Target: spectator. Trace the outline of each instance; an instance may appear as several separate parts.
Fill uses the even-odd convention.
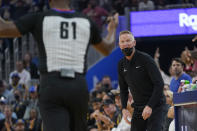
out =
[[[168,110],[167,116],[168,120],[166,121],[167,123],[166,122],[167,126],[169,123],[169,131],[174,131],[175,130],[174,115],[174,107],[172,99],[173,101],[173,93],[170,91],[166,91],[167,97],[170,99],[167,99],[168,103],[169,105],[170,103],[170,108]],[[169,122],[170,121],[172,122]]]
[[[111,91],[115,98],[115,105],[119,108],[117,109],[122,110],[122,108],[120,96],[120,90],[118,89],[114,90],[111,90]]]
[[[1,97],[0,100],[0,120],[4,119],[5,117],[3,113],[4,108],[6,105],[6,99],[3,97]]]
[[[138,9],[138,0],[127,0],[125,3],[125,7],[127,7],[132,11],[137,11]]]
[[[102,86],[102,84],[103,83],[100,82],[96,83],[96,84],[93,90],[94,91],[96,91],[101,90]]]
[[[20,85],[22,84],[19,84],[20,76],[19,77],[18,73],[13,73],[11,77],[11,85],[10,83],[8,88],[9,90],[16,89],[20,86],[18,85]]]
[[[164,124],[163,123],[164,127],[163,125],[163,131],[168,131],[169,130],[169,126],[173,119],[173,115],[172,110],[173,112],[172,108],[173,110],[173,100],[172,102],[173,98],[173,92],[170,91],[170,90],[166,90],[165,89],[164,94],[166,98],[166,110],[165,108],[166,112],[170,115],[168,115],[165,113],[166,114]],[[172,113],[171,115],[169,114]]]
[[[107,93],[103,88],[102,90],[98,91],[97,98],[101,97],[103,99],[104,96],[108,94]]]
[[[197,39],[197,34],[192,40],[192,42],[195,42]]]
[[[173,73],[171,69],[172,68],[169,68],[169,72],[170,76],[165,73],[160,67],[159,60],[160,56],[160,52],[158,47],[155,52],[154,57],[155,62],[158,67],[164,82],[164,84],[165,84],[169,85],[171,80],[172,80]]]
[[[113,128],[112,131],[130,131],[131,125],[131,120],[133,113],[134,109],[131,105],[133,104],[133,99],[131,94],[129,93],[127,105],[127,109],[129,112],[130,116],[125,120],[123,116],[120,122],[117,127],[118,128]]]
[[[88,126],[92,127],[90,126],[96,126],[96,122],[93,116],[93,112],[97,111],[95,110],[100,110],[101,106],[102,102],[101,104],[102,99],[97,98],[93,98],[90,102],[89,111],[88,122]]]
[[[13,111],[16,113],[17,117],[17,118],[22,119],[24,115],[26,108],[26,104],[25,106],[24,100],[22,94],[23,93],[19,90],[17,89],[12,93],[14,93],[15,99],[16,100],[12,103]]]
[[[25,113],[23,118],[25,119],[29,119],[30,117],[30,115],[29,114],[31,109],[33,108],[37,109],[38,113],[38,117],[40,118],[40,114],[38,106],[38,99],[37,88],[35,86],[31,86],[29,89],[30,96],[29,97],[25,102],[27,106],[26,109]]]
[[[169,90],[170,90],[169,85],[168,84],[164,84],[164,91]]]
[[[29,113],[30,113],[30,118],[26,120],[27,130],[30,131],[41,131],[41,121],[38,117],[38,114],[37,109],[33,108],[32,108]]]
[[[121,15],[124,15],[124,13],[125,1],[123,0],[117,0],[113,2],[113,9]]]
[[[101,103],[102,101],[103,100],[96,98],[94,98],[91,102],[93,109],[94,110],[99,110],[101,108],[101,104],[103,103]]]
[[[154,0],[154,2],[157,7],[157,9],[164,9],[166,4],[167,4],[167,1],[165,0]]]
[[[107,114],[105,115],[109,117],[114,124],[114,128],[115,126],[116,128],[119,123],[122,117],[121,111],[116,107],[113,100],[112,99],[108,99],[103,102],[103,108],[105,114]]]
[[[30,10],[29,9],[30,14],[32,12],[39,12],[40,11],[40,7],[36,4],[32,4]]]
[[[148,10],[154,10],[155,8],[154,2],[150,0],[141,0],[143,1],[139,2],[138,7],[139,11]]]
[[[175,121],[174,120],[170,123],[169,128],[169,130],[167,131],[175,131]]]
[[[197,75],[192,78],[192,83],[195,84],[197,83]]]
[[[4,97],[6,99],[7,103],[7,104],[11,104],[12,101],[14,101],[14,97],[12,93],[7,89],[4,81],[0,80],[0,97]]]
[[[22,96],[24,96],[26,88],[27,87],[23,84],[20,84],[19,81],[20,81],[20,77],[17,73],[13,73],[12,78],[11,76],[12,82],[12,83],[11,85],[10,83],[8,88],[13,94],[14,91],[18,89],[22,94]]]
[[[29,80],[30,82],[31,77],[29,72],[24,69],[23,62],[21,61],[17,61],[16,64],[16,70],[10,73],[9,83],[12,84],[12,79],[11,78],[14,73],[16,73],[20,76],[20,80],[19,83],[22,84],[26,85],[27,87]]]
[[[10,8],[5,8],[3,12],[3,16],[2,16],[6,21],[11,20],[11,15],[9,9]]]
[[[3,97],[1,97],[0,100],[0,120],[1,120],[5,119],[4,110],[6,106],[8,106],[6,99]],[[16,113],[14,112],[13,111],[12,116],[14,119],[17,119]]]
[[[102,84],[102,88],[107,92],[111,90],[112,89],[112,85],[110,76],[107,76],[107,75],[103,77],[101,82]]]
[[[184,63],[178,58],[174,58],[173,60],[172,58],[171,66],[172,70],[174,74],[174,75],[170,83],[170,90],[173,92],[178,92],[179,87],[180,85],[180,81],[182,80],[186,80],[190,81],[191,84],[192,82],[192,78],[187,74],[183,72],[184,67]]]
[[[101,29],[102,29],[103,22],[102,17],[106,17],[108,16],[108,12],[103,8],[99,7],[96,0],[90,0],[88,4],[88,7],[87,8],[83,10],[83,13],[90,17],[95,23],[96,21],[97,26]]]
[[[104,101],[108,99],[112,99],[114,102],[115,98],[115,96],[112,92],[108,92],[103,96],[102,100]]]
[[[113,11],[112,10],[112,6],[111,6],[113,2],[111,1],[113,0],[99,0],[100,5],[99,3],[99,5],[103,8],[105,9],[109,12]]]
[[[38,70],[36,65],[32,62],[32,57],[30,53],[26,53],[24,56],[24,61],[23,59],[24,67],[28,72],[29,70],[30,75],[31,73],[31,78],[34,79],[38,79],[39,78],[38,74]]]
[[[3,131],[9,131],[13,130],[14,125],[16,121],[16,119],[12,117],[12,108],[9,106],[5,106],[4,111],[5,118],[2,120],[0,120],[0,130]]]
[[[28,11],[30,7],[30,6],[26,4],[24,0],[16,0],[16,1],[11,3],[10,5],[11,13],[11,15],[12,13],[11,18],[13,18],[14,20],[26,14],[27,11],[28,13]]]
[[[193,73],[196,73],[192,71],[194,71],[193,68],[194,60],[192,59],[190,51],[189,51],[187,47],[181,54],[181,59],[184,63],[185,64],[184,71],[184,72],[188,74],[192,77],[196,75]]]
[[[15,126],[14,124],[14,131],[26,131],[25,128],[25,124],[23,119],[18,119],[16,122]]]
[[[103,99],[103,96],[107,93],[102,89],[94,91],[91,93],[91,97],[93,98],[96,98]]]
[[[108,130],[114,127],[118,127],[117,126],[119,123],[122,117],[121,112],[115,105],[113,101],[114,100],[108,99],[104,101],[103,104],[102,109],[103,107],[104,113],[105,114],[103,114],[97,110],[93,113],[93,115],[97,121],[97,123],[98,127],[102,127],[103,131],[104,129],[108,129]],[[104,124],[99,123],[102,121]]]

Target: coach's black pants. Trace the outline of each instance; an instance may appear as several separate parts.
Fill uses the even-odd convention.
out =
[[[160,105],[162,106],[157,107],[153,110],[152,115],[146,120],[145,121],[142,117],[142,113],[144,108],[135,108],[134,106],[134,111],[132,119],[131,127],[131,131],[162,131],[162,125],[164,124],[163,122],[164,118],[163,120],[164,114],[163,116],[164,110],[164,105]]]
[[[39,92],[39,105],[41,114],[43,121],[44,127],[44,131],[86,131],[87,129],[86,121],[88,108],[88,92],[86,84],[85,77],[82,75],[77,75],[75,79],[67,78],[61,78],[59,74],[60,73],[49,73],[45,74],[41,74],[41,84]]]

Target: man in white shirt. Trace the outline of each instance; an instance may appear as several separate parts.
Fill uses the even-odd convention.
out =
[[[12,79],[11,78],[14,73],[17,73],[20,77],[20,79],[19,84],[23,84],[28,85],[28,83],[31,79],[30,73],[24,69],[23,62],[21,61],[17,61],[16,64],[16,70],[14,70],[14,71],[10,73],[9,78],[9,83],[11,84],[12,83]]]
[[[140,2],[139,3],[138,7],[139,11],[146,10],[154,10],[155,6],[153,1],[149,0],[144,0]]]

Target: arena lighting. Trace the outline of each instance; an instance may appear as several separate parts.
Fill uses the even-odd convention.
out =
[[[130,12],[130,29],[133,33],[135,37],[148,37],[163,36],[167,36],[172,35],[170,36],[177,35],[188,35],[197,34],[197,8],[187,8],[185,9],[178,9],[162,10],[148,11]]]

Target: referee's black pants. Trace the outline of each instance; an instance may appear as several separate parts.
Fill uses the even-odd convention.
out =
[[[163,120],[164,114],[163,116],[164,110],[164,105],[159,105],[161,106],[156,107],[152,112],[151,116],[146,120],[143,119],[142,114],[144,108],[135,108],[134,106],[134,111],[132,119],[131,127],[131,131],[162,131],[162,127],[164,123],[163,124],[164,120],[163,122],[164,118]]]
[[[86,121],[88,108],[88,92],[86,84],[85,76],[81,75],[76,75],[76,79],[68,78],[64,78],[60,77],[59,73],[48,73],[44,74],[41,74],[41,82],[39,92],[39,105],[41,116],[43,120],[44,131],[86,131],[87,129]]]

